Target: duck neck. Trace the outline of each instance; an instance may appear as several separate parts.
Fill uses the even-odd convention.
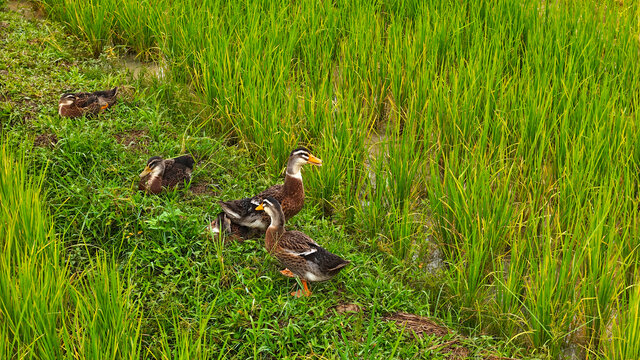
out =
[[[161,191],[162,187],[162,177],[164,169],[165,168],[157,168],[159,169],[154,169],[154,170],[149,176],[148,183],[149,191],[153,193],[158,193]]]
[[[304,191],[302,178],[301,171],[302,165],[299,164],[293,161],[290,161],[287,166],[284,184],[283,189],[285,196],[290,197],[294,197],[298,196],[302,198],[296,200],[304,200]]]
[[[302,182],[302,180],[301,169],[304,164],[299,162],[297,159],[292,157],[288,161],[286,169],[286,173],[287,177],[291,177],[292,179],[296,179]]]
[[[284,185],[283,186],[283,190],[285,194],[290,196],[299,193],[304,197],[304,191],[303,184],[301,176],[298,177],[290,175],[288,172],[285,177]]]
[[[284,227],[282,223],[278,223],[274,224],[273,219],[271,225],[267,229],[265,237],[265,246],[268,252],[272,252],[273,248],[277,243],[282,235],[285,231]]]
[[[270,216],[271,222],[269,228],[280,229],[284,230],[285,217],[283,211],[279,208],[275,209],[274,213],[271,213]]]

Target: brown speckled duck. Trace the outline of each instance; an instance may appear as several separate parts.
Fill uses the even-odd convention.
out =
[[[299,147],[291,152],[288,160],[284,184],[275,185],[253,197],[230,201],[223,201],[219,202],[223,210],[211,225],[211,230],[216,234],[223,231],[235,237],[245,239],[257,236],[265,232],[270,223],[269,216],[262,212],[254,210],[256,206],[261,204],[262,200],[268,197],[273,197],[280,203],[286,220],[288,220],[299,212],[304,204],[304,191],[301,172],[302,167],[306,164],[321,166],[322,160],[312,155],[306,147]]]
[[[292,293],[296,297],[312,295],[307,285],[307,281],[317,282],[329,280],[333,277],[350,262],[330,252],[319,245],[307,235],[299,231],[285,231],[285,216],[279,203],[274,197],[268,197],[256,208],[256,212],[262,210],[272,218],[265,236],[265,244],[267,251],[279,260],[287,269],[280,272],[287,276],[296,276],[302,279],[303,289]]]
[[[112,88],[114,89],[103,91],[98,91],[90,93],[85,92],[75,93],[66,93],[62,95],[59,101],[59,115],[63,117],[71,117],[69,118],[79,117],[85,115],[94,115],[115,104],[118,91],[118,87]]]
[[[170,159],[164,159],[158,156],[150,157],[144,170],[140,175],[139,190],[143,190],[152,194],[157,194],[161,192],[163,188],[171,188],[184,183],[190,181],[195,161],[191,155],[185,155]]]

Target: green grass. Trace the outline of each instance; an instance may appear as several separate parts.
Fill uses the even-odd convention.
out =
[[[168,79],[134,78],[111,58],[120,48],[113,48],[93,60],[94,49],[62,33],[57,23],[42,20],[26,21],[14,13],[0,12],[0,63],[7,80],[0,85],[3,101],[0,116],[3,140],[1,192],[3,224],[23,224],[0,229],[12,245],[0,249],[1,282],[0,301],[0,358],[285,358],[446,358],[453,350],[481,358],[491,355],[518,356],[523,352],[508,341],[477,335],[463,337],[457,312],[438,292],[420,285],[434,281],[417,266],[401,261],[379,248],[388,250],[386,240],[352,231],[357,225],[324,214],[343,211],[333,205],[358,198],[366,188],[353,189],[349,199],[342,191],[343,182],[359,173],[351,171],[353,164],[367,160],[362,154],[318,152],[325,162],[335,159],[336,166],[305,170],[305,178],[314,179],[325,201],[313,197],[288,227],[299,229],[354,263],[332,282],[312,285],[313,297],[299,300],[288,295],[300,285],[280,275],[278,263],[266,253],[261,239],[229,244],[214,243],[203,229],[220,210],[216,200],[246,196],[281,180],[280,172],[289,151],[286,143],[274,159],[257,166],[260,151],[255,145],[229,146],[229,139],[216,136],[218,129],[208,121],[211,113],[193,104],[190,89]],[[190,188],[148,197],[137,192],[137,175],[151,155],[172,156],[189,152],[198,160]],[[95,118],[64,119],[57,116],[57,99],[62,91],[98,89],[118,85],[123,89],[118,106]],[[416,337],[399,323],[384,320],[398,311],[436,318],[440,331],[447,326],[459,330],[443,336]],[[326,171],[342,178],[324,187],[318,186]],[[365,148],[365,141],[343,136],[339,141]],[[367,215],[360,208],[350,212],[354,221]],[[345,304],[357,305],[357,312],[340,311]],[[22,250],[21,258],[11,254]],[[349,156],[351,162],[339,162]]]
[[[38,169],[51,159],[47,184],[54,184],[50,193],[57,233],[64,233],[74,266],[84,267],[86,249],[102,248],[133,267],[137,277],[148,272],[141,284],[159,281],[153,288],[164,302],[149,307],[166,315],[172,307],[192,300],[180,290],[194,288],[193,275],[182,273],[211,244],[201,233],[207,218],[218,211],[215,200],[247,195],[276,181],[291,147],[308,143],[327,166],[304,174],[310,202],[290,226],[302,228],[337,253],[349,255],[356,265],[341,279],[360,296],[364,274],[377,273],[423,298],[408,294],[403,309],[453,318],[473,334],[487,332],[550,357],[560,357],[568,343],[579,345],[588,357],[628,358],[637,355],[637,271],[639,137],[638,128],[640,27],[638,2],[606,1],[565,2],[457,1],[396,1],[275,2],[171,1],[148,2],[104,0],[98,1],[42,0],[45,12],[75,34],[88,53],[104,57],[128,49],[168,66],[170,76],[158,82],[133,84],[138,91],[106,117],[72,123],[53,117],[53,106],[35,112],[23,93],[40,94],[45,104],[56,100],[29,78],[29,70],[48,63],[29,55],[1,63],[12,77],[5,92],[15,99],[2,107],[12,125],[27,113],[36,118],[27,134],[53,130],[62,140],[52,153],[38,149]],[[195,179],[217,192],[198,196],[182,191],[153,200],[135,194],[133,180],[145,157],[151,154],[173,155],[189,150],[201,159]],[[206,274],[213,277],[255,267],[245,278],[228,280],[239,285],[272,273],[246,259],[264,259],[258,243],[233,250],[211,249]],[[51,84],[75,87],[107,87],[129,79],[98,60],[82,66],[86,71],[53,73]],[[131,130],[144,131],[147,146],[127,152],[112,136]],[[436,242],[448,265],[436,279],[421,270]],[[246,346],[232,347],[234,355],[254,354]],[[157,328],[175,324],[175,316],[166,316]],[[38,56],[66,59],[62,50]],[[149,341],[172,349],[171,340]],[[25,136],[19,132],[8,141],[20,142]],[[56,42],[42,49],[58,49]]]
[[[140,352],[139,306],[131,301],[130,290],[125,290],[116,265],[101,257],[96,258],[80,272],[73,273],[64,258],[64,244],[53,230],[51,219],[44,204],[41,188],[46,178],[43,173],[34,177],[29,171],[30,164],[23,154],[17,156],[8,152],[7,146],[0,148],[0,195],[2,227],[0,231],[3,241],[3,247],[0,253],[0,355],[3,359],[25,358],[40,358],[57,359],[78,354],[83,358],[107,357],[112,358],[136,358]]]

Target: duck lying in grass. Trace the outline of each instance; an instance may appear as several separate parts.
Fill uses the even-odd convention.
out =
[[[263,210],[271,219],[270,224],[266,231],[265,244],[267,251],[279,260],[287,269],[280,272],[284,275],[301,277],[303,289],[290,294],[297,297],[304,296],[310,296],[311,292],[308,288],[307,281],[315,282],[328,280],[333,277],[350,262],[330,252],[319,245],[312,239],[302,232],[285,230],[285,216],[278,200],[272,197],[268,197],[254,210],[259,211]]]
[[[304,205],[304,191],[301,172],[302,167],[306,164],[321,166],[322,160],[312,155],[306,147],[299,147],[291,152],[288,160],[284,184],[275,185],[253,197],[230,201],[223,201],[219,202],[223,210],[217,217],[210,227],[214,234],[222,231],[238,238],[245,239],[257,236],[265,232],[270,223],[269,217],[264,212],[256,211],[255,207],[261,204],[262,200],[268,197],[275,198],[281,205],[286,221],[298,213]]]
[[[158,156],[154,156],[149,159],[144,170],[140,175],[139,190],[143,190],[152,194],[157,194],[161,192],[163,188],[171,188],[190,181],[195,161],[191,155],[184,155],[170,159],[164,159]]]
[[[59,115],[63,117],[71,117],[69,118],[79,117],[85,115],[95,115],[115,104],[118,91],[118,87],[112,88],[114,89],[103,91],[98,91],[90,93],[85,92],[75,93],[66,93],[62,95],[59,101]]]

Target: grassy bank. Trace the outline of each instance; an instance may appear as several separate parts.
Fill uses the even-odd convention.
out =
[[[3,271],[0,311],[1,358],[302,358],[407,358],[411,357],[446,358],[517,356],[522,352],[510,342],[483,336],[462,337],[457,312],[436,292],[422,286],[434,281],[417,266],[412,266],[383,251],[368,236],[351,232],[353,226],[338,217],[323,217],[326,203],[312,199],[289,226],[302,230],[354,264],[334,282],[312,286],[314,297],[298,300],[288,295],[300,285],[279,275],[277,262],[266,254],[261,239],[225,245],[213,242],[202,230],[219,210],[216,199],[243,197],[282,179],[266,170],[273,165],[255,162],[259,155],[254,146],[228,146],[228,140],[211,136],[216,129],[192,102],[191,90],[167,78],[156,78],[150,68],[137,77],[119,65],[118,48],[109,48],[93,60],[87,44],[63,33],[59,24],[37,18],[26,3],[9,3],[32,20],[27,20],[13,12],[0,11],[0,124],[3,137],[2,192],[3,225],[16,223],[0,230],[14,233],[9,247],[0,248]],[[144,196],[136,191],[137,175],[151,155],[174,156],[188,151],[198,160],[190,188],[156,196]],[[94,118],[64,119],[57,115],[57,100],[62,91],[108,88],[117,85],[123,90],[117,106]],[[11,249],[21,249],[24,255],[16,259]],[[304,178],[324,175],[308,171]]]
[[[123,45],[168,65],[174,78],[195,88],[210,115],[207,127],[240,140],[271,176],[278,173],[289,149],[296,143],[310,141],[328,166],[307,177],[311,196],[329,214],[377,248],[398,258],[405,268],[418,269],[429,249],[429,234],[438,243],[446,257],[444,303],[458,310],[467,325],[489,331],[558,357],[566,343],[580,344],[589,356],[637,357],[638,331],[622,319],[636,319],[638,210],[637,185],[639,146],[637,109],[640,91],[638,3],[617,1],[555,2],[469,1],[394,2],[390,1],[286,2],[158,1],[139,6],[138,1],[104,1],[42,0],[48,15],[63,23],[97,54],[114,45]]]

